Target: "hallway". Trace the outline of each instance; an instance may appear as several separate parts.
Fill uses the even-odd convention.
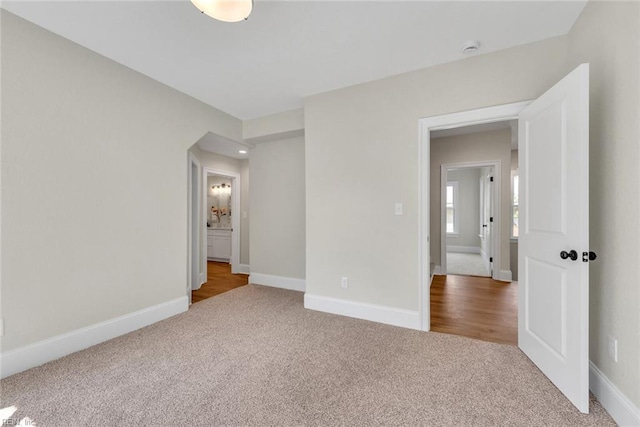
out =
[[[452,275],[478,276],[483,277],[489,277],[491,276],[480,254],[473,253],[469,253],[447,252],[447,274]]]
[[[448,275],[435,275],[431,287],[431,331],[464,336],[481,340],[513,345],[517,345],[518,337],[518,319],[517,282],[506,282],[496,281],[490,278]]]
[[[231,264],[222,262],[207,261],[207,282],[202,285],[200,289],[192,292],[192,303],[196,303],[205,299],[216,296],[228,291],[248,284],[248,275],[244,274],[231,274]]]

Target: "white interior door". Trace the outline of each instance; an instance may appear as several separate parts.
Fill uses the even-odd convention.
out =
[[[589,64],[582,64],[521,112],[519,119],[520,216],[519,259],[519,320],[518,335],[519,347],[581,412],[588,413],[589,407],[588,359],[589,223],[588,137],[589,125]]]
[[[484,222],[483,227],[484,233],[485,249],[486,259],[488,267],[488,273],[493,278],[493,228],[494,224],[493,219],[493,181],[491,181],[494,173],[493,168],[489,168],[487,172],[484,176],[485,191],[484,192]]]

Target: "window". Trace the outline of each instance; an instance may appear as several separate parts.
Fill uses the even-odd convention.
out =
[[[511,190],[512,188],[511,197],[511,238],[517,238],[519,235],[519,181],[518,170],[511,171]]]
[[[446,191],[446,234],[457,234],[459,230],[458,225],[458,181],[447,182]]]

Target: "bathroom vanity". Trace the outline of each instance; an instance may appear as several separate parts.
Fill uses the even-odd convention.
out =
[[[211,228],[207,228],[207,258],[212,260],[221,261],[229,261],[231,257],[231,229]]]

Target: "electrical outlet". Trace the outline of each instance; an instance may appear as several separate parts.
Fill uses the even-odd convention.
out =
[[[341,287],[344,288],[348,288],[348,277],[342,277],[341,280]]]
[[[394,208],[394,213],[399,216],[403,215],[403,204],[401,203],[395,203]]]
[[[618,340],[611,336],[608,336],[608,353],[610,357],[610,358],[616,362],[618,362]]]

